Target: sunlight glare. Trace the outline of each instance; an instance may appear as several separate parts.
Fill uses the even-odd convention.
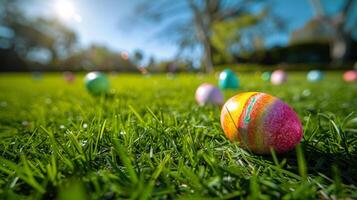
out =
[[[60,18],[64,20],[69,21],[73,20],[77,22],[81,22],[82,20],[81,16],[77,13],[76,12],[75,8],[72,2],[67,0],[59,0],[56,2],[55,9],[56,13]]]

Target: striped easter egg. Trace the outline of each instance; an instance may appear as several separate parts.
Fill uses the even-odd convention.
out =
[[[234,96],[227,101],[224,105],[221,112],[221,125],[226,136],[232,141],[237,141],[242,148],[248,149],[257,154],[270,154],[270,148],[272,148],[278,153],[283,153],[292,149],[299,143],[303,135],[301,123],[296,113],[285,103],[279,99],[268,94],[256,92],[246,92]]]

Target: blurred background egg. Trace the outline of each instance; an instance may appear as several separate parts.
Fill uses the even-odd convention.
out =
[[[239,79],[235,73],[231,70],[230,69],[226,69],[220,73],[219,76],[219,87],[222,89],[237,89],[239,86]]]
[[[356,82],[357,80],[357,70],[348,70],[350,71],[346,71],[343,75],[343,77],[344,81],[349,82]]]
[[[262,80],[266,81],[270,81],[271,75],[272,73],[267,71],[265,72],[263,72],[261,76]]]
[[[287,80],[287,73],[285,71],[281,70],[275,70],[272,74],[270,79],[271,83],[275,85],[279,85],[285,83]]]
[[[214,105],[222,105],[224,100],[223,99],[223,95],[220,90],[220,89],[216,87],[211,84],[207,83],[202,83],[197,89],[195,94],[195,98],[198,104],[202,106],[203,105],[211,104]]]
[[[93,95],[99,95],[106,94],[109,92],[110,84],[108,79],[106,75],[100,72],[90,72],[85,76],[85,80],[84,80],[86,88],[87,88],[88,92],[92,94]]]
[[[63,74],[63,77],[67,83],[73,83],[75,81],[75,77],[74,73],[73,73],[69,71],[65,71]]]
[[[38,80],[42,80],[43,78],[43,73],[38,71],[34,71],[33,73],[32,71],[32,79],[38,81]]]
[[[322,71],[318,70],[312,70],[308,72],[307,76],[307,80],[310,82],[316,82],[322,80],[324,77],[324,73]]]

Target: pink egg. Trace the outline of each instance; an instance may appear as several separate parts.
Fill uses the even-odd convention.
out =
[[[357,70],[348,70],[350,71],[346,71],[343,75],[343,79],[347,82],[356,82],[357,80]]]
[[[223,95],[220,90],[216,87],[212,85],[207,83],[202,83],[197,89],[195,94],[195,98],[198,104],[202,106],[203,105],[209,104],[218,105],[222,105],[223,103]]]
[[[64,79],[69,83],[73,83],[75,80],[75,76],[72,72],[68,71],[67,71],[63,73]]]
[[[285,83],[287,80],[287,75],[285,71],[281,70],[277,70],[273,72],[271,76],[271,80],[270,78],[272,84],[277,85],[279,85]]]

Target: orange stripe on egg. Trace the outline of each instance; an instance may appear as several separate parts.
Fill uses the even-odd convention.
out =
[[[259,93],[255,95],[250,99],[249,104],[247,108],[246,115],[244,120],[246,124],[245,125],[245,129],[247,137],[247,142],[249,146],[249,148],[253,150],[253,152],[256,148],[255,140],[256,134],[256,133],[254,129],[254,123],[257,119],[257,114],[258,116],[261,111],[262,110],[257,110],[256,107],[257,104],[261,103],[261,99],[264,95],[264,93]]]
[[[251,141],[250,143],[249,138],[248,127],[251,119],[250,117],[252,110],[253,107],[256,101],[256,97],[260,95],[260,93],[255,93],[248,98],[244,105],[242,112],[240,116],[239,122],[239,126],[238,128],[240,135],[242,139],[242,143],[244,147],[251,148]]]
[[[266,134],[264,131],[264,119],[266,115],[268,108],[270,108],[272,104],[275,100],[274,99],[271,95],[268,95],[263,93],[257,101],[254,106],[251,116],[252,121],[250,123],[248,128],[249,136],[249,142],[251,146],[252,151],[259,153],[263,153],[269,151],[269,147],[267,147],[266,140],[267,142]]]

